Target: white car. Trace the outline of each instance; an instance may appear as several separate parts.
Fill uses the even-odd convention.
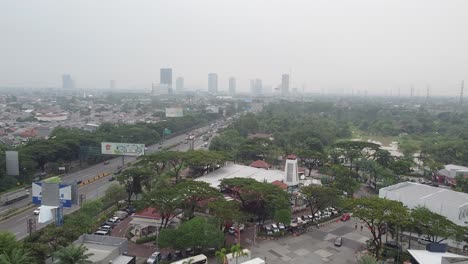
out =
[[[271,227],[273,232],[275,233],[280,231],[277,225],[276,224],[272,224]]]
[[[117,217],[113,217],[108,220],[108,221],[112,223],[116,224],[121,221],[120,220],[118,217]]]
[[[156,263],[156,259],[158,259],[158,263],[161,258],[161,256],[160,252],[155,252],[148,258],[146,263],[148,264],[152,264]]]
[[[278,226],[281,231],[285,230],[285,225],[282,223],[278,223]]]
[[[35,214],[33,215],[39,215],[40,213],[40,211],[41,207],[39,207],[35,209],[33,213]]]

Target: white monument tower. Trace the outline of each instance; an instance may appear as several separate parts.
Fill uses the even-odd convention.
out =
[[[285,172],[285,183],[289,186],[296,186],[299,184],[298,167],[297,157],[294,155],[289,155],[286,157]]]

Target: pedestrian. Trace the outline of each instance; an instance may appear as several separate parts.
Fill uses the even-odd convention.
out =
[[[363,229],[363,225],[361,225],[360,230],[361,228],[361,233]]]
[[[356,230],[358,226],[358,225],[356,222],[355,227]]]

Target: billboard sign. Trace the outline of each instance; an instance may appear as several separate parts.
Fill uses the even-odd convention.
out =
[[[133,156],[137,156],[144,155],[145,145],[143,144],[120,143],[119,143],[103,142],[101,144],[101,153],[107,155],[114,155]]]
[[[14,176],[18,176],[19,174],[19,166],[18,151],[5,151],[6,165],[7,175]]]
[[[183,117],[183,108],[166,108],[165,111],[166,117]]]
[[[60,203],[60,205],[64,207],[69,208],[72,206],[72,190],[71,185],[61,184],[56,184],[57,185],[58,185],[59,190],[57,199],[59,199]],[[33,204],[40,205],[44,204],[43,203],[42,195],[43,187],[43,183],[41,182],[33,182],[32,185],[32,200]],[[49,185],[52,185],[56,183],[44,183]],[[51,186],[47,188],[50,192],[51,187]]]

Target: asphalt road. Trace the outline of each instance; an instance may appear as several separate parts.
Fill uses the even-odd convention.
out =
[[[37,217],[33,213],[34,208],[16,215],[4,221],[0,222],[0,230],[12,232],[19,240],[27,236],[27,225],[28,219],[34,219],[36,224],[36,230],[43,228],[46,224],[37,223]],[[109,160],[109,164],[105,164],[101,163],[77,172],[71,173],[62,177],[62,181],[66,183],[88,179],[102,173],[107,172],[111,175],[122,165],[122,158],[119,157]],[[78,196],[84,195],[85,199],[93,200],[103,196],[107,188],[112,184],[118,184],[109,180],[110,175],[92,183],[79,188]],[[149,153],[157,151],[164,148],[179,144],[170,150],[183,151],[187,151],[190,147],[190,143],[185,143],[188,134],[183,134],[166,140],[161,143],[150,146],[145,153]],[[205,143],[200,135],[205,133],[210,130],[210,126],[206,126],[189,132],[198,135],[194,140],[194,149],[199,149],[204,148]],[[12,208],[22,208],[27,206],[31,206],[31,199],[26,199],[10,205],[0,207],[0,214]],[[75,205],[69,209],[64,208],[64,213],[68,214],[80,208]],[[125,156],[125,165],[129,162],[135,161],[136,157]]]

